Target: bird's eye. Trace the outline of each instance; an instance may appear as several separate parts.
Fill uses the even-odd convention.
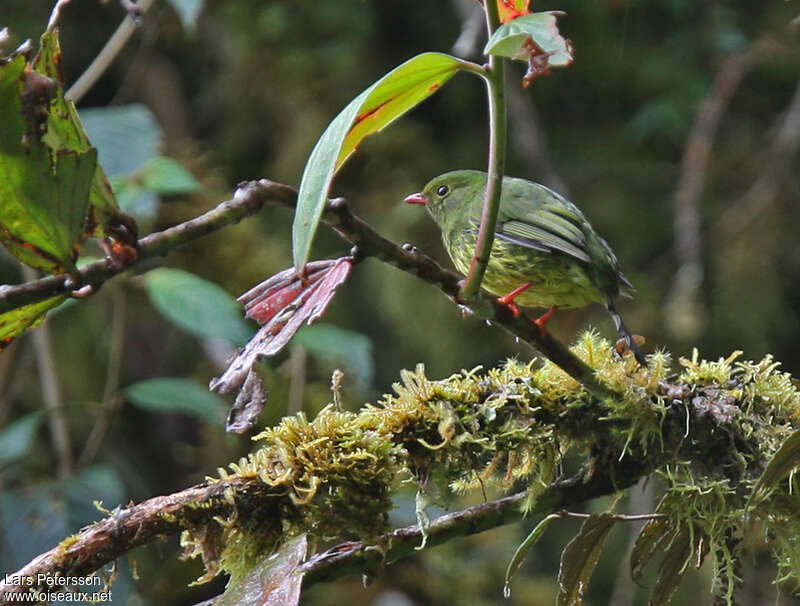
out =
[[[442,197],[446,196],[449,192],[450,190],[448,186],[444,185],[441,185],[437,190],[437,195],[441,197]]]

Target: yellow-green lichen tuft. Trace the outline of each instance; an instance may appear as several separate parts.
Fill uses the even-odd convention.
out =
[[[312,540],[360,538],[374,539],[386,530],[392,492],[401,480],[414,479],[420,487],[423,505],[436,496],[496,486],[503,490],[522,487],[531,489],[525,507],[532,507],[537,493],[557,480],[567,451],[589,453],[582,472],[587,479],[605,464],[627,458],[659,473],[666,485],[659,508],[694,546],[713,557],[717,593],[728,599],[738,580],[736,567],[742,546],[738,540],[745,528],[759,522],[779,564],[781,579],[800,581],[799,504],[788,482],[766,496],[755,513],[744,508],[765,463],[800,424],[800,396],[794,383],[769,356],[759,362],[739,361],[740,352],[710,363],[694,352],[691,359],[680,359],[680,374],[674,375],[668,352],[650,354],[648,368],[641,368],[629,352],[620,356],[610,342],[587,330],[571,348],[617,396],[599,400],[551,362],[508,360],[497,368],[465,370],[438,381],[428,378],[422,365],[402,372],[393,392],[355,412],[339,412],[330,404],[311,421],[300,413],[257,435],[260,446],[255,452],[219,472],[218,482],[228,482],[224,498],[232,505],[232,514],[218,521],[219,536],[194,528],[185,536],[186,552],[202,556],[210,573],[218,568],[236,575],[289,536],[307,532]],[[244,494],[237,481],[249,487]]]

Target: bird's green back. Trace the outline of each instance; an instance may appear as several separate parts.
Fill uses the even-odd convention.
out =
[[[496,260],[498,270],[508,271],[521,263],[531,267],[539,260],[536,278],[542,279],[541,271],[547,266],[557,267],[560,273],[569,272],[571,282],[587,291],[584,304],[592,300],[612,301],[620,294],[629,294],[633,289],[621,271],[615,255],[606,242],[595,231],[578,207],[545,186],[519,178],[504,177],[493,256],[503,255],[511,258]],[[463,246],[474,248],[483,205],[487,174],[469,169],[446,173],[432,180],[423,190],[429,212],[440,227],[449,253],[460,270],[464,271],[465,254],[471,256],[473,251],[460,250]],[[498,290],[506,287],[498,276],[489,275],[492,270],[491,259],[486,279],[486,288],[492,291],[491,284],[496,282]],[[580,306],[573,303],[564,303],[563,306]],[[585,275],[587,283],[583,284],[581,273]],[[588,291],[596,289],[597,295]]]

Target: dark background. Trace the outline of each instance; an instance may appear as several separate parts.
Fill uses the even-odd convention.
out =
[[[585,1],[536,2],[534,10],[564,9],[560,29],[575,45],[576,63],[521,89],[522,65],[509,68],[510,138],[507,173],[548,183],[577,203],[614,248],[638,294],[619,308],[632,330],[647,337],[646,349],[666,348],[677,359],[696,348],[711,360],[740,348],[748,360],[772,353],[786,371],[800,375],[800,248],[797,244],[800,182],[796,150],[800,134],[800,68],[796,2]],[[163,196],[154,218],[139,221],[147,232],[193,217],[227,198],[237,182],[263,176],[296,186],[313,143],[340,109],[377,78],[411,56],[427,50],[451,52],[471,3],[343,0],[281,2],[207,1],[194,29],[186,29],[170,4],[156,1],[139,32],[78,108],[144,103],[163,129],[163,151],[185,165],[204,186],[195,196]],[[57,374],[76,455],[94,427],[113,358],[121,362],[109,428],[97,454],[68,477],[57,479],[57,455],[44,424],[24,460],[2,467],[3,509],[0,568],[9,572],[99,514],[89,504],[104,495],[106,507],[187,487],[253,448],[247,437],[224,436],[223,428],[192,415],[145,411],[126,400],[124,387],[152,377],[185,377],[203,385],[220,371],[220,347],[173,325],[150,304],[139,275],[127,275],[107,285],[95,297],[54,313],[48,321]],[[329,401],[331,369],[345,364],[344,400],[353,409],[391,389],[401,370],[423,361],[431,378],[532,353],[501,332],[468,318],[432,287],[374,260],[359,266],[330,309],[324,321],[370,338],[370,372],[347,373],[347,361],[298,344],[269,365],[271,401],[260,422],[271,425],[289,410],[315,412]],[[461,74],[423,106],[362,146],[334,183],[333,194],[346,196],[357,211],[395,242],[410,242],[445,261],[436,227],[424,211],[401,202],[436,174],[455,168],[486,168],[487,120],[483,85],[475,78]],[[578,528],[572,521],[554,523],[517,576],[510,601],[502,598],[503,571],[515,547],[537,520],[449,544],[389,567],[365,590],[358,578],[311,589],[302,602],[311,605],[351,603],[400,606],[416,604],[552,604],[560,550]],[[255,218],[174,252],[162,263],[200,275],[235,295],[291,264],[290,214],[269,208]],[[128,561],[115,591],[115,604],[190,604],[220,592],[223,584],[186,589],[186,584],[201,574],[199,563],[178,561],[176,540],[133,552],[141,581],[131,581]],[[123,17],[118,4],[73,0],[61,17],[65,72],[70,83],[85,69]],[[42,383],[30,334],[0,356],[0,425],[42,408]],[[627,529],[617,528],[588,591],[587,604],[645,604],[647,591],[630,583],[623,555],[628,545]],[[9,25],[15,41],[38,38],[48,19],[49,1],[2,0],[0,26]],[[775,604],[772,568],[766,555],[746,564],[742,604]],[[612,338],[613,325],[600,307],[560,313],[550,325],[567,342],[589,325]],[[707,603],[709,570],[689,573],[675,604]],[[712,140],[693,127],[699,113],[721,99],[726,85],[730,93]],[[340,255],[348,249],[336,236],[321,228],[313,257]],[[709,146],[708,163],[683,160],[693,136]],[[705,179],[698,195],[677,211],[687,175]],[[0,282],[22,282],[19,266],[0,254]],[[649,490],[635,489],[628,509],[641,512],[653,507]],[[411,523],[413,493],[401,494],[396,524]],[[112,345],[111,326],[122,308],[122,344]],[[14,522],[21,519],[35,532],[20,533]]]

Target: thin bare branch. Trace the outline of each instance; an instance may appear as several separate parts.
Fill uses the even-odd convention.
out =
[[[163,231],[151,234],[140,240],[139,256],[134,263],[126,267],[116,267],[107,259],[83,267],[79,273],[83,284],[97,286],[145,259],[164,255],[172,249],[233,223],[260,210],[266,204],[295,207],[297,192],[289,186],[262,179],[240,185],[233,198],[201,216]],[[343,198],[329,204],[322,219],[345,239],[355,245],[361,255],[377,257],[436,286],[454,300],[458,300],[462,276],[444,268],[437,262],[409,245],[400,246],[381,236],[371,225],[352,213]],[[476,316],[502,328],[516,337],[527,342],[586,387],[593,394],[602,398],[616,395],[596,379],[592,369],[579,359],[549,333],[541,334],[538,328],[523,314],[515,318],[508,307],[499,303],[493,298],[478,293],[470,309]],[[57,295],[70,293],[76,286],[69,276],[59,274],[21,285],[0,287],[0,313]]]
[[[788,107],[779,118],[775,136],[767,154],[763,173],[740,199],[729,207],[722,216],[714,231],[717,238],[731,238],[750,226],[753,219],[774,203],[778,195],[778,186],[783,175],[785,174],[800,146],[800,82],[798,82]]]
[[[666,305],[667,316],[673,320],[670,324],[674,332],[686,337],[692,336],[701,321],[699,315],[703,312],[698,306],[698,292],[703,281],[702,242],[700,211],[700,200],[705,183],[711,153],[718,129],[732,98],[744,77],[760,63],[776,53],[781,46],[770,36],[764,36],[747,48],[726,58],[717,73],[708,96],[699,104],[692,128],[685,147],[680,176],[673,200],[674,212],[674,249],[678,268],[675,275],[669,301]]]
[[[64,94],[67,99],[77,104],[94,85],[97,81],[108,69],[138,27],[138,23],[154,2],[154,0],[139,0],[134,10],[126,6],[127,14],[114,33],[97,56],[83,73]]]
[[[48,323],[44,322],[33,334],[33,340],[42,392],[42,398],[48,414],[48,422],[53,448],[58,459],[58,475],[62,478],[68,478],[72,472],[74,464],[72,449],[72,441],[64,410],[64,404],[53,352]],[[34,278],[37,272],[26,266],[22,266],[23,275],[28,278]]]

